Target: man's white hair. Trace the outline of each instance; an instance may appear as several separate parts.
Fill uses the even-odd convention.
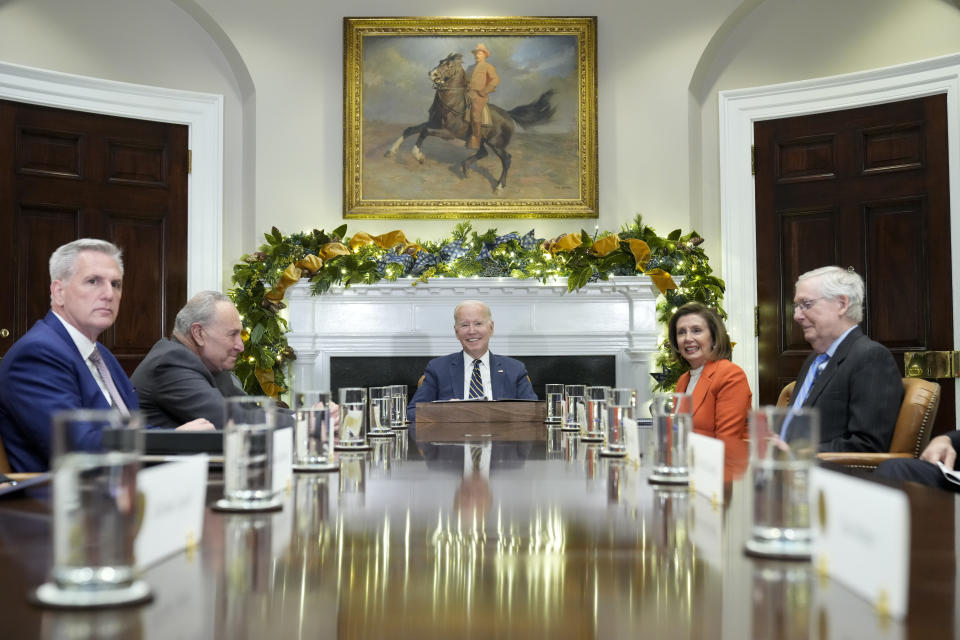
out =
[[[847,297],[849,304],[845,316],[855,323],[859,323],[863,316],[864,290],[864,282],[861,276],[851,269],[847,269],[837,266],[828,266],[809,271],[799,276],[797,283],[813,278],[819,278],[820,295],[827,298]]]
[[[51,281],[69,281],[75,273],[76,261],[79,254],[84,251],[96,251],[107,255],[115,259],[118,265],[122,277],[123,273],[122,251],[112,243],[104,240],[88,238],[81,238],[61,246],[52,253],[49,262],[49,268]]]
[[[459,303],[454,310],[454,320],[455,326],[458,319],[458,314],[463,307],[470,306],[477,306],[481,307],[488,322],[492,322],[492,314],[488,305],[482,301],[474,300],[466,300]]]

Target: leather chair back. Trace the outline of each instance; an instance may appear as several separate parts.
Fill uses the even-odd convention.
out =
[[[929,442],[932,428],[940,403],[940,384],[919,378],[903,378],[904,396],[891,443],[890,453],[907,453],[917,458]]]
[[[12,470],[9,463],[2,440],[0,437],[0,473],[10,473]]]
[[[940,404],[940,387],[939,383],[917,378],[903,378],[904,396],[896,423],[889,451],[884,453],[867,453],[851,452],[821,453],[817,456],[822,460],[868,469],[875,468],[882,460],[897,457],[909,457],[918,458],[929,442],[932,428]],[[777,406],[784,407],[789,404],[796,382],[791,382],[782,389],[777,402]]]

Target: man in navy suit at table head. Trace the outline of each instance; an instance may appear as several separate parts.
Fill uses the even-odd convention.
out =
[[[489,351],[489,342],[494,333],[494,323],[490,309],[485,303],[475,300],[469,300],[459,303],[454,310],[454,332],[464,350],[431,360],[427,366],[422,383],[408,404],[407,417],[414,422],[416,403],[459,398],[518,399],[537,400],[525,367],[519,360],[494,354]]]
[[[103,240],[83,238],[59,247],[50,258],[50,311],[13,345],[0,362],[0,432],[12,470],[20,472],[43,471],[49,467],[51,448],[51,418],[56,412],[74,409],[115,409],[124,416],[139,408],[137,394],[122,368],[111,352],[97,341],[100,334],[115,323],[122,294],[123,268],[121,252],[115,245]],[[72,433],[71,437],[80,448],[93,450],[99,447],[101,434],[94,428]],[[206,420],[182,425],[188,429],[213,428]]]

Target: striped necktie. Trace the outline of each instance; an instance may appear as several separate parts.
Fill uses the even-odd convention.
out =
[[[106,387],[113,406],[122,416],[126,417],[130,415],[127,407],[119,393],[96,345],[88,358],[94,365]]]
[[[482,361],[476,358],[473,362],[473,369],[470,382],[469,398],[482,398],[485,396],[482,378],[481,376],[480,365]]]

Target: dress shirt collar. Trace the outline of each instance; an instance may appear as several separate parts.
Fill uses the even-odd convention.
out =
[[[835,352],[842,341],[855,329],[857,325],[854,325],[849,328],[834,341],[828,348],[825,352],[828,358],[832,358]]]
[[[489,371],[490,364],[489,366],[490,353],[488,349],[479,359],[482,363],[481,369],[485,369]],[[468,366],[472,368],[474,359],[478,359],[471,356],[464,351],[463,353],[464,361],[465,366]]]
[[[87,360],[96,347],[96,343],[91,341],[77,329],[63,318],[54,310],[53,313],[65,328],[76,346],[82,357],[85,361]]]

